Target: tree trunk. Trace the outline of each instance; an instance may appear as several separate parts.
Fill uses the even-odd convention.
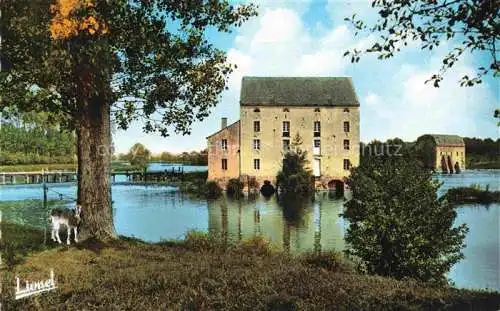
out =
[[[114,229],[110,193],[110,170],[111,148],[110,113],[110,106],[104,98],[100,97],[92,97],[91,99],[80,102],[78,106],[79,110],[77,132],[78,172],[78,201],[82,206],[82,221],[79,235],[82,240],[90,237],[102,240],[107,240],[116,238],[117,236]]]

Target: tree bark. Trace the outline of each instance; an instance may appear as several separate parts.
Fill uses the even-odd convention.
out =
[[[82,240],[93,237],[100,240],[107,240],[117,238],[113,222],[110,192],[110,170],[111,148],[110,113],[110,105],[104,97],[95,96],[87,100],[82,100],[78,105],[77,147],[78,157],[78,203],[82,205],[82,219],[79,236]]]

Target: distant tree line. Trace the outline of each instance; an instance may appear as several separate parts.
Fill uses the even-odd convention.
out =
[[[151,156],[152,161],[157,161],[173,163],[178,163],[194,165],[207,165],[208,161],[208,149],[203,149],[205,150],[177,153],[177,154],[164,151],[160,154]]]
[[[131,148],[128,153],[124,154],[118,154],[116,158],[122,161],[127,161],[134,165],[144,166],[151,162],[163,162],[183,164],[196,165],[207,165],[208,161],[208,153],[207,149],[199,151],[184,152],[176,154],[165,151],[159,154],[154,155],[143,145],[139,143],[135,143]]]
[[[464,138],[466,149],[466,166],[469,168],[491,168],[500,169],[500,139],[494,140],[490,138],[483,139],[477,138]]]
[[[75,138],[74,133],[61,129],[60,126],[50,121],[47,115],[32,113],[19,116],[10,115],[9,118],[0,118],[0,165],[36,164],[63,163],[74,163],[76,151]]]
[[[471,138],[465,137],[464,140],[466,152],[466,167],[470,169],[489,168],[500,169],[500,139],[494,140],[490,138],[483,139],[477,138]],[[378,140],[374,140],[366,144],[361,142],[360,149],[361,162],[370,158],[384,155],[393,156],[413,155],[425,162],[428,162],[429,153],[429,149],[423,150],[417,150],[414,142],[406,142],[399,138],[392,138],[394,139],[389,139],[384,142]]]

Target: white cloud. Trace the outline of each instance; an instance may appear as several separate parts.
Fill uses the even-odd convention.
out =
[[[366,104],[371,106],[380,105],[381,103],[381,99],[379,95],[372,93],[369,94],[369,95],[365,97],[363,104]]]

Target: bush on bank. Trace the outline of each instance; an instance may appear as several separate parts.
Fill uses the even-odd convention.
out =
[[[226,192],[229,196],[234,197],[239,197],[243,194],[243,190],[244,184],[240,180],[236,178],[231,178],[233,179],[229,179],[226,186]]]
[[[461,187],[448,189],[447,194],[447,198],[449,202],[456,204],[478,203],[481,204],[488,204],[496,202],[500,202],[500,191],[490,191],[488,186],[484,189],[476,185],[472,185],[469,187]]]

